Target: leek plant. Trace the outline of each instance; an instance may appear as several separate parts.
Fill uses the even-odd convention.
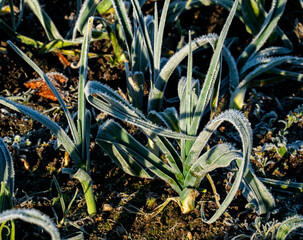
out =
[[[191,42],[183,49],[169,60],[159,74],[157,81],[151,89],[150,97],[155,97],[150,110],[147,117],[129,102],[125,100],[107,86],[95,81],[88,82],[86,86],[85,91],[88,102],[98,109],[120,120],[128,122],[139,128],[146,135],[146,142],[151,141],[160,151],[152,151],[132,136],[119,124],[112,120],[108,120],[100,126],[97,136],[96,141],[114,161],[120,167],[128,174],[140,177],[148,178],[159,177],[170,185],[179,196],[169,199],[154,212],[157,213],[171,200],[177,201],[183,213],[191,212],[195,207],[195,202],[201,181],[206,177],[212,182],[209,173],[218,168],[226,167],[232,164],[237,170],[231,189],[222,203],[210,219],[205,217],[203,205],[201,209],[202,220],[208,223],[212,223],[222,215],[234,197],[239,188],[258,213],[265,214],[274,206],[274,200],[266,188],[254,174],[249,166],[249,162],[252,146],[252,133],[249,122],[239,111],[229,110],[212,119],[198,135],[198,130],[208,104],[215,105],[215,100],[220,83],[221,56],[224,42],[229,27],[237,7],[238,1],[235,1],[232,9],[223,28],[219,37],[207,38],[201,38]],[[179,80],[178,93],[180,101],[180,108],[179,115],[175,108],[168,108],[163,111],[155,111],[160,108],[166,81],[176,66],[185,56],[189,56],[187,77]],[[192,79],[192,51],[200,46],[202,39],[212,43],[214,51],[207,74],[201,88],[199,81]],[[239,134],[242,141],[242,151],[238,151],[229,144],[225,143],[216,145],[207,151],[207,142],[216,129],[225,121],[231,123]],[[160,122],[167,128],[154,124]]]
[[[90,155],[89,151],[90,143],[90,130],[91,114],[86,108],[86,103],[84,94],[84,90],[87,74],[87,66],[88,58],[87,58],[93,22],[93,18],[89,18],[82,46],[80,61],[80,68],[78,90],[78,100],[77,123],[76,125],[71,114],[58,91],[50,81],[46,74],[16,46],[12,42],[8,41],[9,45],[34,69],[47,84],[57,98],[67,119],[72,137],[68,136],[66,131],[56,123],[52,121],[46,116],[30,108],[9,100],[3,97],[0,97],[0,104],[27,115],[40,122],[52,131],[56,136],[64,148],[69,154],[75,165],[75,169],[63,169],[62,172],[71,174],[75,178],[79,180],[82,186],[86,201],[88,214],[93,215],[97,212],[90,174]]]
[[[240,109],[243,107],[245,94],[249,87],[266,86],[277,84],[288,79],[298,81],[302,81],[303,77],[303,73],[302,69],[303,63],[303,58],[294,56],[287,55],[292,51],[292,46],[286,36],[282,34],[282,40],[286,43],[284,47],[273,46],[262,49],[262,48],[274,35],[278,28],[277,24],[283,13],[287,0],[273,0],[271,8],[267,14],[258,33],[247,47],[246,47],[237,60],[230,54],[228,54],[227,61],[233,71],[233,75],[229,77],[230,91],[231,96],[230,103],[230,108]]]
[[[210,34],[206,36],[199,37],[176,53],[168,60],[161,57],[164,30],[169,8],[171,4],[169,0],[165,0],[160,19],[156,2],[155,9],[153,17],[149,15],[144,18],[141,8],[145,1],[131,0],[127,11],[125,4],[121,1],[115,0],[111,0],[116,13],[117,18],[122,31],[128,57],[126,65],[126,74],[128,95],[128,99],[134,107],[142,111],[143,107],[144,83],[149,83],[149,92],[147,112],[154,110],[159,111],[161,108],[164,93],[168,80],[173,72],[184,58],[188,56],[188,50],[190,44],[193,51],[203,47],[208,44],[214,47],[218,37],[216,34]],[[128,14],[133,16],[133,22],[131,22],[131,18]],[[222,52],[226,52],[225,46]]]
[[[240,0],[235,14],[243,23],[246,27],[246,30],[254,36],[258,34],[268,13],[265,10],[265,0]],[[204,6],[208,6],[216,4],[230,11],[233,5],[234,1],[232,0],[176,0],[172,1],[168,8],[167,17],[167,23],[175,23],[178,19],[182,13],[189,10],[194,8],[198,8]],[[274,31],[274,36],[272,36],[273,39],[278,36],[279,36],[284,40],[287,45],[291,44],[281,29],[277,25],[277,27]],[[139,5],[143,5],[147,0],[141,0]],[[303,0],[298,0],[301,2]]]
[[[9,35],[11,39],[14,39],[28,45],[38,48],[40,53],[45,53],[60,50],[64,54],[75,54],[75,52],[65,48],[82,43],[85,30],[87,26],[88,18],[94,15],[96,11],[100,14],[105,13],[111,6],[110,0],[85,0],[84,2],[77,0],[77,7],[76,18],[68,32],[63,37],[52,20],[42,8],[38,0],[22,0],[33,12],[40,22],[47,36],[48,42],[46,43],[33,39],[29,36],[25,36],[17,33],[15,29],[6,24],[4,20],[0,19],[0,27],[5,33]],[[94,29],[92,32],[92,41],[104,39],[109,39],[112,41],[115,54],[118,59],[119,60],[123,55],[117,41],[114,29],[109,24],[104,24],[104,20],[102,19],[105,27],[99,30]],[[82,36],[76,37],[78,32]]]
[[[246,27],[247,32],[251,33],[254,37],[258,34],[262,27],[264,21],[268,13],[265,10],[265,0],[240,0],[235,14],[243,23]],[[169,8],[169,13],[167,21],[171,23],[175,22],[183,12],[195,8],[203,6],[208,6],[216,4],[226,9],[226,10],[230,11],[233,5],[234,1],[232,0],[183,0],[179,1],[173,1]],[[284,40],[287,45],[291,44],[281,29],[277,26],[272,37],[273,39],[279,36]]]
[[[230,108],[239,109],[243,108],[245,94],[248,88],[257,87],[270,86],[288,80],[302,81],[303,77],[302,67],[303,63],[303,58],[287,55],[292,52],[292,44],[282,30],[279,28],[278,23],[284,11],[287,0],[273,0],[269,11],[265,12],[265,1],[253,0],[240,0],[237,9],[236,14],[241,21],[245,24],[247,31],[255,37],[237,59],[232,55],[227,47],[223,49],[223,56],[230,69],[229,74],[223,82],[222,87],[224,91],[229,87],[231,96],[230,101]],[[213,0],[195,0],[193,1],[175,1],[171,3],[168,9],[168,17],[167,22],[174,22],[182,12],[191,8],[201,6],[207,6],[213,4],[217,4],[230,11],[234,2],[233,0],[225,0],[221,1]],[[284,46],[271,46],[275,41],[279,36]],[[262,49],[267,44],[269,47]]]
[[[127,84],[128,98],[132,105],[139,110],[147,109],[143,106],[144,84],[149,84],[149,92],[147,112],[154,110],[160,111],[167,82],[174,70],[178,68],[181,61],[188,56],[188,49],[190,44],[194,51],[208,44],[214,46],[218,36],[215,34],[211,34],[197,38],[192,43],[188,44],[168,60],[162,57],[161,58],[164,30],[170,6],[170,0],[165,0],[160,19],[156,2],[155,5],[154,17],[149,15],[144,17],[140,7],[147,1],[143,0],[131,0],[127,10],[126,5],[121,1],[115,0],[111,0],[116,13],[117,18],[123,34],[123,38],[127,52],[128,60],[125,64]],[[133,20],[131,23],[131,15]]]
[[[2,139],[1,137],[0,139],[0,184],[1,182],[0,191],[0,213],[3,213],[2,212],[13,208],[13,202],[14,182],[14,177],[15,177],[12,157],[8,149]],[[9,232],[14,232],[15,228],[15,224],[12,220],[10,225],[6,225],[6,220],[0,227],[0,239],[5,238],[5,231],[2,230],[6,228],[7,228]]]
[[[268,239],[284,240],[288,238],[289,234],[298,229],[303,227],[303,217],[298,215],[294,216],[289,218],[281,222],[275,221],[271,221],[264,223],[263,223],[261,218],[257,217],[254,222],[250,228],[253,232],[251,235],[243,234],[241,234],[231,239],[234,240],[246,239],[251,240],[270,240]]]
[[[154,17],[150,16],[143,17],[143,14],[141,10],[141,6],[146,1],[132,0],[127,12],[125,2],[117,0],[111,0],[116,13],[117,18],[123,34],[124,42],[126,47],[128,58],[125,64],[128,96],[129,100],[137,109],[142,110],[143,106],[144,86],[146,75],[149,75],[148,78],[151,88],[159,74],[161,65],[161,53],[164,30],[168,7],[169,7],[170,0],[165,0],[160,21],[158,18],[158,11],[156,2],[155,4],[155,10]],[[131,22],[131,18],[128,14],[133,16],[133,21]]]
[[[13,202],[14,180],[14,172],[13,161],[9,151],[1,138],[0,139],[0,162],[1,160],[0,169],[1,193],[0,198],[0,212],[1,212],[7,209],[11,209],[13,206]]]

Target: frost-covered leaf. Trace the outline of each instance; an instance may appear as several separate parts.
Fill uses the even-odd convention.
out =
[[[39,0],[25,0],[25,2],[26,2],[37,17],[38,18],[46,33],[49,40],[62,39],[63,39],[52,20],[50,18],[41,7],[38,1]]]
[[[0,214],[0,223],[2,223],[11,220],[19,219],[23,221],[37,225],[41,227],[48,232],[51,237],[52,240],[60,240],[60,234],[58,229],[56,226],[48,216],[35,209],[14,209],[12,210],[7,210]]]
[[[276,239],[278,240],[282,240],[286,239],[287,236],[294,230],[298,228],[302,228],[303,226],[303,217],[301,216],[296,215],[296,216],[291,217],[282,222],[278,229],[276,236]]]
[[[136,126],[148,131],[152,131],[156,134],[167,137],[172,138],[183,139],[195,139],[195,136],[189,136],[185,134],[178,133],[154,124],[147,119],[142,112],[133,107],[130,103],[126,101],[111,89],[108,87],[98,82],[94,81],[89,81],[85,88],[86,96],[89,103],[98,109],[119,119],[130,123]]]

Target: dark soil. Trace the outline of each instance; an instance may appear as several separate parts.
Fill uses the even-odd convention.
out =
[[[245,208],[247,202],[240,192],[226,211],[232,216],[232,221],[223,216],[214,223],[209,225],[202,222],[200,215],[200,209],[202,202],[206,210],[206,216],[209,218],[217,207],[210,186],[206,180],[200,186],[206,189],[206,193],[200,193],[195,211],[184,216],[176,203],[172,202],[159,214],[154,217],[150,216],[154,208],[165,201],[169,197],[175,197],[176,193],[169,186],[159,179],[147,180],[129,176],[116,166],[93,140],[98,128],[98,123],[94,121],[92,127],[91,160],[91,173],[99,213],[92,218],[87,216],[85,202],[81,190],[72,206],[66,222],[59,228],[62,237],[67,237],[80,231],[84,232],[85,239],[229,239],[241,233],[249,233],[247,225],[255,220],[256,214]],[[55,220],[61,221],[62,215],[58,193],[53,182],[53,176],[57,178],[67,204],[72,198],[77,188],[81,189],[79,182],[61,173],[62,167],[72,167],[72,163],[62,150],[55,150],[56,139],[52,136],[48,129],[28,117],[1,107],[0,118],[1,137],[12,141],[17,134],[32,142],[29,146],[7,143],[13,157],[16,175],[15,180],[15,208],[37,208]],[[286,120],[289,113],[302,103],[303,95],[303,87],[301,83],[287,81],[269,88],[258,88],[246,95],[246,104],[243,110],[251,122],[253,130],[260,121],[260,118],[270,111],[275,111],[278,115],[271,132],[254,132],[254,157],[258,147],[270,142],[284,126],[277,120]],[[0,54],[0,90],[2,96],[24,96],[29,98],[28,105],[41,112],[52,109],[45,113],[60,125],[68,126],[57,103],[27,91],[24,83],[39,76],[5,43],[9,39],[5,33],[0,32],[1,47],[6,48],[6,52]],[[102,40],[91,44],[90,51],[101,55],[97,58],[89,59],[88,80],[97,80],[107,84],[116,90],[120,88],[122,92],[126,93],[124,65],[111,60],[114,58],[110,42]],[[298,182],[303,182],[303,151],[298,151],[297,155],[286,154],[283,158],[275,152],[265,152],[264,157],[273,162],[266,166],[262,175],[260,163],[252,157],[252,165],[258,176]],[[229,12],[218,6],[196,8],[184,13],[180,18],[181,29],[187,32],[192,29],[195,37],[212,32],[219,33]],[[69,91],[68,104],[70,108],[76,110],[77,94],[78,70],[63,66],[56,54],[50,53],[42,55],[35,49],[14,41],[44,72],[59,72],[64,74],[70,79],[63,90]],[[294,44],[293,54],[303,57],[303,48],[295,24],[296,20],[303,22],[302,11],[298,1],[289,1],[279,25]],[[303,194],[271,189],[276,201],[276,213],[270,217],[280,220],[295,214],[303,214],[303,205],[299,203]],[[67,19],[70,14],[75,12],[75,1],[40,1],[63,35],[67,32],[69,23]],[[47,43],[43,29],[30,10],[26,9],[22,22],[18,29],[19,33]],[[228,37],[238,37],[238,43],[231,47],[236,56],[251,39],[251,35],[245,31],[245,26],[236,18],[231,27]],[[167,56],[176,51],[176,47],[181,37],[179,30],[173,25],[166,28],[163,53]],[[35,227],[17,222],[17,239],[47,239],[47,234]],[[211,173],[222,199],[226,192],[228,170],[219,170]],[[288,129],[288,144],[303,139],[303,126],[302,119]],[[203,73],[208,69],[208,61],[200,61],[201,57],[208,60],[210,53],[206,51],[195,57],[195,63]],[[228,136],[228,131],[223,127],[212,141],[217,143]],[[153,13],[153,1],[149,1],[144,7],[146,13]],[[223,109],[228,104],[224,97],[221,103]],[[67,57],[67,61],[77,61],[78,57]],[[10,23],[10,16],[3,16],[6,22]],[[108,19],[112,18],[111,13],[103,16]],[[258,108],[262,110],[259,115],[254,114]],[[95,118],[100,113],[96,111]]]

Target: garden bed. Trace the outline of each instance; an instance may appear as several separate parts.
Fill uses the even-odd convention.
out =
[[[202,204],[207,210],[206,214],[208,219],[217,207],[211,187],[207,181],[201,182],[204,189],[197,199],[197,205],[194,211],[188,214],[182,214],[178,205],[172,202],[160,213],[154,217],[150,216],[153,210],[167,199],[176,195],[169,185],[159,179],[147,180],[130,176],[117,167],[94,141],[99,124],[110,118],[95,110],[93,114],[91,141],[91,176],[94,183],[93,188],[96,198],[98,212],[93,218],[87,215],[85,201],[78,181],[61,172],[63,167],[71,167],[73,163],[63,150],[55,149],[56,138],[41,124],[26,116],[1,107],[0,118],[1,137],[5,139],[14,160],[15,174],[15,208],[35,208],[46,214],[56,221],[56,216],[60,222],[62,217],[61,208],[57,190],[53,182],[55,175],[67,204],[72,199],[78,187],[80,191],[73,204],[65,222],[59,228],[62,238],[82,231],[86,239],[230,239],[242,233],[251,234],[248,226],[255,221],[257,214],[245,208],[247,201],[239,191],[227,210],[231,218],[224,215],[212,224],[203,223],[200,214],[200,208]],[[285,125],[278,120],[288,121],[288,115],[303,103],[303,84],[293,81],[288,80],[272,87],[250,89],[246,96],[243,111],[251,123],[254,134],[251,164],[257,176],[286,181],[303,182],[303,152],[300,148],[294,155],[289,152],[282,156],[272,149],[259,153],[265,143],[271,144]],[[5,43],[9,38],[1,32],[1,46],[7,51],[0,53],[0,85],[1,95],[8,97],[14,96],[29,97],[29,106],[46,114],[53,120],[65,126],[68,126],[58,103],[29,92],[24,83],[39,76]],[[110,86],[116,90],[120,88],[122,92],[126,92],[124,64],[115,61],[110,42],[106,39],[91,44],[90,51],[100,54],[97,58],[88,59],[88,80],[97,80]],[[76,110],[79,70],[64,66],[55,53],[39,54],[37,50],[26,45],[13,41],[18,46],[45,72],[61,72],[69,79],[63,90],[68,92],[67,102],[70,110]],[[180,22],[183,31],[193,30],[197,36],[213,32],[219,33],[229,12],[218,6],[209,6],[191,10],[181,15]],[[296,193],[288,189],[278,189],[270,188],[276,203],[275,211],[269,218],[281,221],[290,216],[303,213],[302,192]],[[294,47],[292,54],[303,57],[302,37],[295,28],[296,21],[303,23],[302,10],[298,1],[288,1],[286,8],[279,25],[290,39]],[[71,12],[75,12],[75,3],[71,1],[60,1],[40,1],[61,32],[67,31],[64,27]],[[38,21],[28,8],[18,30],[21,34],[28,35],[40,41],[45,41],[45,34]],[[238,43],[232,45],[233,53],[238,54],[251,39],[251,35],[247,33],[243,24],[235,17],[227,37],[238,37]],[[172,25],[165,30],[163,55],[167,56],[176,51],[176,47],[181,38],[179,29]],[[17,239],[45,239],[48,235],[36,227],[19,223],[17,227]],[[219,169],[211,174],[222,200],[228,189],[229,169]],[[302,116],[288,128],[286,137],[288,145],[302,140],[303,134]],[[207,50],[194,55],[194,61],[202,72],[207,70],[210,54]],[[264,132],[257,128],[263,116],[271,111],[275,112],[277,116],[268,130]],[[228,127],[222,126],[211,141],[217,143],[230,137]],[[143,10],[148,13],[153,13],[153,1],[148,1]],[[222,98],[220,103],[223,109],[228,107],[227,98]],[[67,57],[68,62],[79,61],[79,57]],[[107,13],[103,17],[107,19],[113,19],[113,13]],[[129,132],[137,132],[132,126],[127,125]],[[167,102],[167,106],[179,106]],[[17,142],[17,136],[21,136],[21,141]],[[8,22],[10,16],[3,16]]]

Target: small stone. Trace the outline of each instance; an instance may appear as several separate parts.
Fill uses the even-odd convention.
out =
[[[187,238],[188,240],[192,240],[193,238],[192,234],[190,233],[192,232],[188,232],[187,234]]]
[[[106,212],[107,210],[108,212],[113,210],[113,207],[109,204],[104,204],[102,208],[102,211]]]

